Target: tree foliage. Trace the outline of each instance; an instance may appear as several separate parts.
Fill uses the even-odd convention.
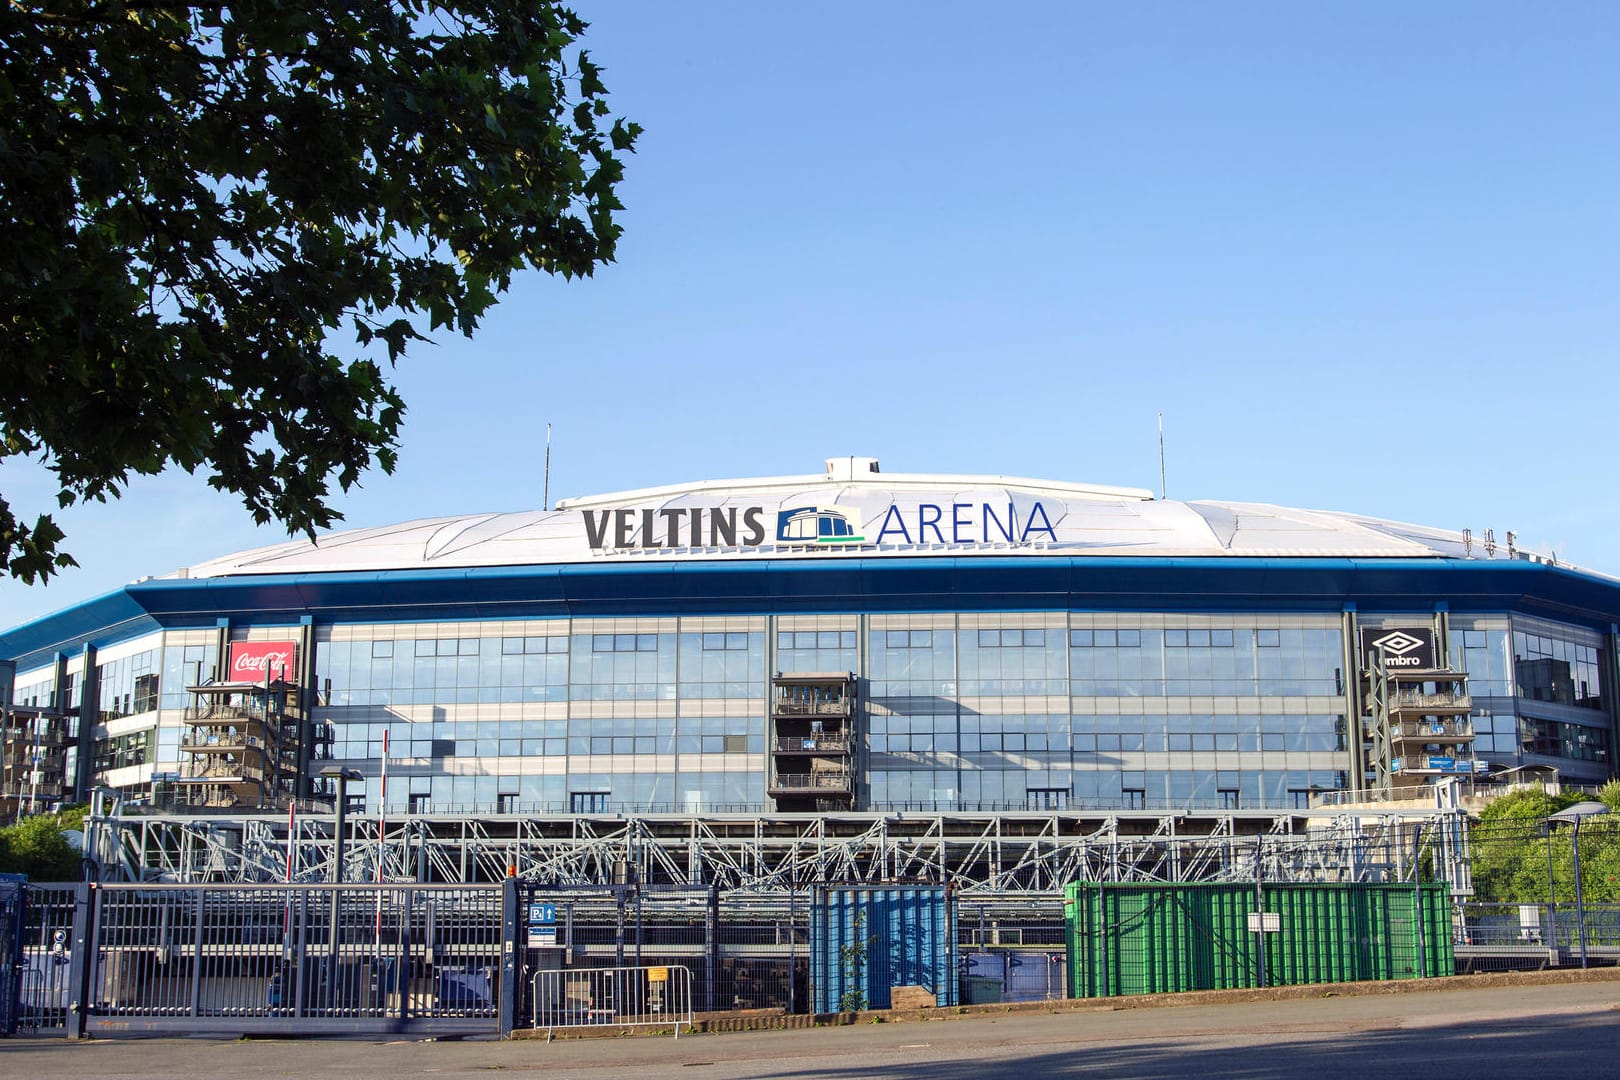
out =
[[[54,882],[79,880],[81,856],[63,835],[63,830],[82,829],[85,811],[81,808],[60,813],[42,814],[25,818],[12,825],[0,829],[0,873],[18,873],[26,875],[33,881]]]
[[[1538,789],[1520,789],[1494,800],[1484,808],[1470,835],[1476,900],[1515,903],[1571,902],[1575,897],[1575,848],[1579,845],[1582,897],[1586,902],[1620,902],[1620,817],[1598,816],[1582,819],[1578,835],[1573,823],[1549,820],[1550,815],[1591,797],[1567,791],[1551,796]],[[1611,783],[1599,792],[1599,798],[1613,810],[1620,810],[1620,783]]]
[[[130,477],[177,465],[242,498],[253,519],[307,533],[335,522],[330,483],[347,490],[371,463],[392,470],[404,405],[386,372],[410,344],[443,327],[469,335],[517,270],[530,267],[572,278],[612,259],[619,234],[616,189],[639,128],[610,114],[600,70],[577,42],[586,25],[570,10],[546,0],[367,0],[174,5],[118,0],[10,0],[0,8],[0,458],[31,458],[55,472],[60,506],[117,496]],[[49,513],[28,524],[0,497],[0,569],[30,582],[73,562]]]

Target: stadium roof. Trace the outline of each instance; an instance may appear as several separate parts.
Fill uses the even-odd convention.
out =
[[[678,559],[828,558],[939,555],[1266,558],[1464,558],[1474,553],[1459,533],[1344,513],[1260,504],[1156,499],[1146,490],[1000,476],[880,473],[873,458],[833,458],[822,475],[707,481],[564,500],[556,509],[425,518],[381,527],[353,530],[236,553],[188,568],[170,576],[197,578],[250,575],[524,566]],[[847,520],[846,535],[784,542],[779,533],[784,516],[817,513]],[[734,541],[707,528],[716,512],[737,531]],[[749,509],[757,508],[752,535],[746,526]]]

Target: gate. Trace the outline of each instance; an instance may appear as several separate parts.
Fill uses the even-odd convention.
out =
[[[84,969],[87,1034],[224,1032],[245,1034],[354,1033],[470,1034],[498,1033],[502,944],[502,893],[500,885],[101,885],[92,890],[94,961]]]
[[[15,1032],[18,1021],[20,987],[23,961],[24,881],[20,876],[4,875],[0,877],[0,1036],[9,1036]]]
[[[20,958],[16,991],[15,1032],[31,1035],[64,1035],[67,1028],[75,908],[79,886],[72,884],[29,883],[23,887]]]

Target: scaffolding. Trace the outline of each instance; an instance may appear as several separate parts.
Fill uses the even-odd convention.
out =
[[[1372,793],[1385,798],[1418,798],[1433,791],[1436,782],[1455,776],[1472,780],[1477,770],[1467,673],[1447,669],[1403,670],[1390,668],[1383,653],[1379,652],[1365,674],[1367,687],[1364,710]]]
[[[1442,811],[1421,817],[1268,815],[1257,811],[1198,816],[1053,811],[992,814],[673,815],[454,816],[349,817],[345,831],[345,880],[440,883],[491,882],[508,876],[557,886],[589,887],[633,879],[651,885],[776,894],[824,883],[879,885],[905,883],[948,885],[964,896],[1055,896],[1068,881],[1208,881],[1253,879],[1337,882],[1408,880],[1419,869],[1447,880],[1465,876],[1466,834]],[[331,879],[335,817],[329,813],[219,816],[133,815],[110,803],[92,813],[93,855],[104,881],[317,882]]]

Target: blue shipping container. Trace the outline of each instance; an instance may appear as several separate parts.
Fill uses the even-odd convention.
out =
[[[921,986],[934,995],[938,1006],[955,1006],[958,1001],[958,972],[953,904],[948,889],[937,887],[843,888],[817,888],[811,908],[811,974],[813,1007],[818,1014],[892,1007],[891,990],[900,986]]]

